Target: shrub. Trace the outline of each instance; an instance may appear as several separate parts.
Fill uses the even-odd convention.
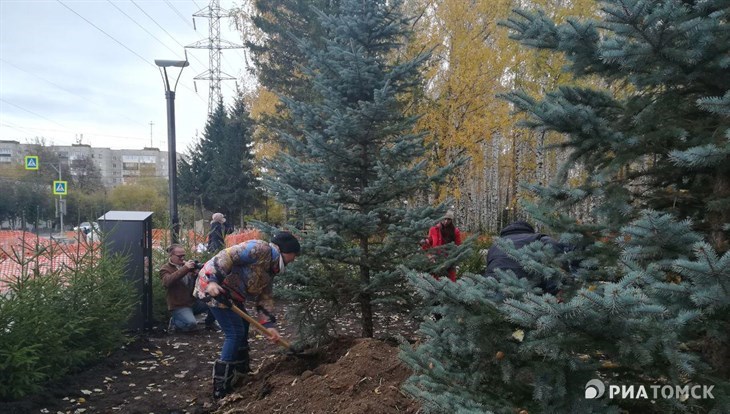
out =
[[[166,291],[162,283],[159,273],[159,268],[168,261],[168,255],[164,250],[158,249],[153,249],[153,268],[152,287],[152,291],[153,301],[152,305],[153,319],[154,321],[166,324],[171,315],[167,309],[166,296]]]
[[[15,263],[16,273],[7,280],[9,288],[0,297],[0,359],[0,400],[16,399],[38,390],[44,382],[58,378],[71,371],[76,371],[115,349],[126,341],[124,331],[134,303],[134,290],[123,276],[123,261],[119,258],[102,258],[95,246],[74,245],[70,248],[52,243],[44,246],[37,242],[34,246],[24,245],[3,252],[5,259]]]

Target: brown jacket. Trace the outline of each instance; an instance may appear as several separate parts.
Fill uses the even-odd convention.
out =
[[[194,287],[197,270],[188,268],[184,266],[179,267],[169,262],[160,268],[159,273],[163,285],[167,291],[166,298],[168,310],[173,310],[184,307],[192,307],[195,300],[192,293]],[[188,277],[185,275],[191,275]]]

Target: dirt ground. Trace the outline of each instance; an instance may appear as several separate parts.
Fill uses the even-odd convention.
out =
[[[260,335],[251,338],[252,373],[227,397],[219,401],[212,400],[211,365],[219,354],[223,333],[202,331],[190,334],[175,333],[168,334],[161,330],[137,338],[94,366],[49,385],[41,392],[18,401],[0,403],[0,413],[227,413],[417,413],[420,405],[400,391],[400,385],[409,375],[409,371],[397,358],[398,349],[392,340],[356,338],[360,328],[352,321],[341,321],[343,336],[328,346],[305,352],[303,356],[288,355]],[[412,338],[417,326],[414,321],[392,321],[396,324],[398,333]],[[292,340],[295,334],[285,319],[280,318],[280,334]],[[384,336],[376,330],[376,338]]]

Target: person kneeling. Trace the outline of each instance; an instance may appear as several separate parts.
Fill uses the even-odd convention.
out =
[[[215,330],[215,319],[206,305],[192,295],[197,272],[196,263],[192,260],[185,261],[185,250],[181,245],[173,244],[166,249],[169,256],[168,262],[159,269],[159,275],[166,292],[166,300],[168,308],[172,315],[168,328],[168,332],[175,330],[183,332],[190,332],[196,330],[197,322],[195,315],[208,312],[205,321],[206,329]]]

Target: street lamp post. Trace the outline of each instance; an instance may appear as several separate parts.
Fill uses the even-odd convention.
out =
[[[59,194],[58,206],[57,209],[60,221],[60,228],[59,232],[63,235],[63,228],[64,224],[63,220],[64,212],[64,205],[62,195]],[[48,164],[52,167],[58,172],[58,180],[60,181],[62,180],[61,167],[61,158],[59,155],[59,161],[58,159],[59,165],[57,169],[53,164]]]
[[[182,61],[178,60],[155,60],[155,64],[159,67],[165,89],[165,93],[167,105],[168,143],[168,167],[170,200],[169,204],[171,223],[171,239],[173,244],[179,242],[179,221],[177,205],[176,180],[176,165],[175,122],[175,114],[174,107],[175,91],[182,72],[183,68],[189,66],[189,62],[186,60]],[[167,72],[167,67],[177,67],[181,68],[174,85],[171,90]]]

